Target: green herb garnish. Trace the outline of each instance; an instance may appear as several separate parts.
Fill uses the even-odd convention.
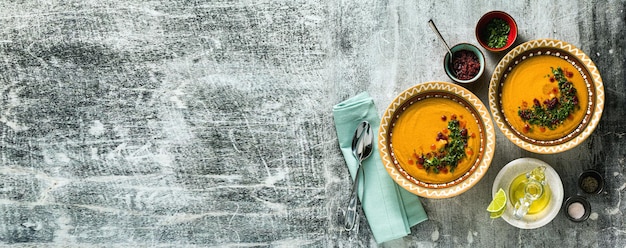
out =
[[[488,46],[494,48],[501,48],[505,46],[507,42],[509,33],[510,31],[510,27],[507,22],[502,19],[498,18],[494,18],[487,24],[486,28],[486,32],[483,37],[486,38]]]
[[[445,140],[447,141],[446,145],[438,150],[426,154],[422,154],[418,160],[427,172],[431,171],[437,174],[441,172],[447,172],[449,167],[450,172],[453,172],[457,166],[459,161],[465,157],[466,157],[465,148],[467,147],[468,139],[468,133],[467,129],[461,126],[459,121],[455,119],[449,121],[447,127],[450,133],[447,137],[440,132],[437,136],[437,141],[441,140]]]
[[[558,83],[558,88],[561,96],[557,98],[556,96],[541,103],[538,99],[534,99],[532,108],[526,108],[518,107],[518,115],[526,122],[531,125],[536,125],[554,130],[558,126],[574,112],[579,106],[579,102],[576,93],[576,89],[571,82],[566,79],[574,75],[570,71],[566,77],[565,73],[560,67],[556,69],[552,68],[551,67],[554,78]]]

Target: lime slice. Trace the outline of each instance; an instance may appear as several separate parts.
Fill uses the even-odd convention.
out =
[[[500,188],[495,195],[493,199],[489,205],[487,209],[487,211],[491,213],[490,215],[492,218],[496,218],[501,216],[503,214],[506,207],[507,196],[502,188]]]
[[[497,212],[494,212],[490,213],[490,218],[497,218],[501,217],[504,213],[506,209],[507,208],[503,208],[503,209]]]

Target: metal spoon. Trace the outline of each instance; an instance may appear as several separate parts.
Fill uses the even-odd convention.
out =
[[[453,55],[450,48],[440,33],[432,20],[432,19],[428,21],[428,23],[430,27],[435,33],[439,39],[444,45],[448,51],[449,54],[448,61],[449,68],[451,73],[456,76],[456,74],[454,70],[453,62],[452,61]]]
[[[353,229],[356,221],[356,215],[357,217],[356,208],[358,199],[357,196],[357,190],[360,176],[362,168],[362,161],[369,157],[371,154],[373,149],[372,145],[373,141],[373,136],[371,126],[367,121],[363,121],[362,123],[358,125],[355,131],[352,144],[352,148],[353,154],[359,163],[357,168],[357,172],[350,197],[346,213],[345,225],[345,229],[349,231]]]

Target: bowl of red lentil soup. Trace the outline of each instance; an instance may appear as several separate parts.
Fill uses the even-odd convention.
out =
[[[454,81],[460,83],[474,83],[483,74],[485,66],[485,59],[483,54],[478,47],[468,43],[461,43],[451,47],[452,57],[452,63],[449,64],[450,54],[446,53],[444,60],[444,68],[447,75]]]
[[[517,38],[518,30],[515,20],[508,14],[502,11],[492,11],[483,15],[479,20],[476,26],[475,31],[476,38],[481,46],[489,51],[496,52],[501,52],[511,47]]]

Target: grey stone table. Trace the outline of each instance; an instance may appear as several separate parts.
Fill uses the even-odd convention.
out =
[[[626,239],[624,212],[626,146],[625,1],[501,1],[495,2],[417,1],[161,1],[3,1],[0,6],[0,242],[5,245],[68,247],[226,246],[327,247],[373,246],[400,247],[625,247]],[[373,96],[380,114],[400,91],[424,81],[449,81],[440,65],[444,50],[426,24],[432,18],[450,43],[469,42],[477,45],[473,27],[481,15],[491,10],[505,10],[516,19],[520,29],[519,42],[539,38],[552,38],[567,41],[584,50],[599,67],[605,84],[606,106],[601,122],[591,137],[575,149],[556,155],[534,155],[515,146],[497,130],[497,151],[487,175],[467,193],[446,200],[421,199],[430,219],[413,227],[407,237],[377,245],[365,220],[361,219],[356,232],[343,231],[337,212],[346,204],[351,182],[339,149],[331,115],[332,105],[366,90]],[[491,221],[484,210],[491,198],[490,191],[495,176],[506,163],[520,157],[540,158],[553,166],[562,177],[566,194],[576,192],[575,179],[583,169],[596,168],[608,179],[604,194],[589,197],[593,208],[592,218],[582,223],[573,223],[560,214],[547,226],[533,230],[520,230],[499,219]],[[488,76],[469,89],[487,103]],[[502,55],[488,54],[486,75],[490,74]]]

